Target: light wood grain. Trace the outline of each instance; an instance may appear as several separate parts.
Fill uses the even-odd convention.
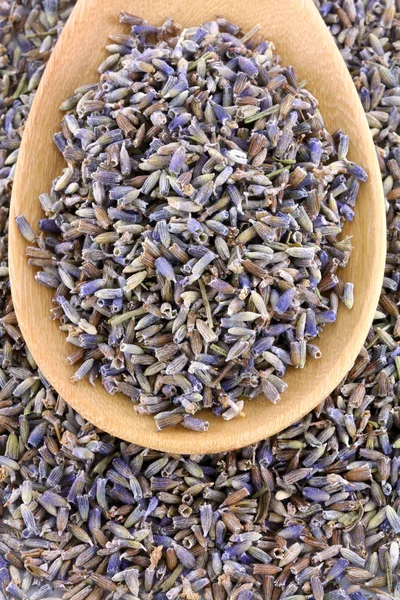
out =
[[[41,370],[60,395],[83,416],[99,427],[117,436],[144,446],[175,453],[212,453],[244,446],[271,435],[302,417],[326,397],[350,369],[363,343],[375,311],[383,275],[385,248],[384,202],[379,170],[366,119],[350,76],[330,35],[311,0],[254,0],[249,3],[237,0],[203,0],[199,2],[172,0],[167,4],[159,0],[79,0],[52,55],[35,98],[22,143],[13,190],[10,224],[10,265],[12,292],[19,323],[28,346]],[[13,219],[22,213],[34,227],[42,215],[37,195],[49,190],[53,178],[60,173],[63,163],[52,142],[53,133],[59,130],[61,115],[57,107],[78,85],[98,80],[97,66],[106,54],[104,49],[109,34],[128,30],[117,21],[120,9],[145,17],[150,23],[161,24],[165,16],[174,16],[182,25],[195,26],[220,14],[239,24],[246,30],[259,23],[265,36],[274,42],[285,63],[294,65],[300,79],[307,79],[307,87],[317,96],[328,130],[332,132],[340,127],[350,135],[350,157],[366,169],[370,180],[361,187],[354,222],[345,228],[352,235],[355,248],[343,278],[355,282],[355,302],[352,312],[340,306],[337,322],[326,329],[319,343],[324,357],[318,361],[310,360],[304,370],[290,370],[286,379],[290,387],[277,406],[262,398],[244,403],[246,417],[227,422],[208,414],[210,430],[202,435],[178,428],[156,433],[153,418],[136,415],[130,400],[125,397],[107,395],[100,383],[94,388],[86,381],[73,385],[70,378],[75,369],[65,361],[70,349],[56,323],[49,321],[52,292],[34,281],[34,269],[28,266],[25,255],[26,242],[19,234]]]

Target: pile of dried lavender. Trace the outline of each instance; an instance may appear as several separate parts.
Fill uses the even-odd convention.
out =
[[[321,2],[321,12],[335,36],[365,104],[379,156],[387,202],[388,250],[386,276],[373,327],[349,376],[311,415],[274,438],[237,451],[213,456],[178,457],[142,449],[113,438],[84,421],[55,394],[36,367],[21,336],[12,308],[7,275],[7,220],[13,165],[32,97],[27,86],[34,90],[58,29],[69,13],[62,1],[58,20],[54,2],[37,3],[26,21],[20,2],[2,2],[0,9],[0,34],[4,52],[1,57],[0,140],[1,173],[0,244],[1,369],[0,378],[0,600],[25,600],[29,588],[34,599],[62,597],[66,600],[142,599],[239,600],[340,600],[391,599],[400,597],[399,564],[400,461],[399,354],[400,323],[399,312],[400,249],[398,237],[400,215],[399,114],[400,5],[398,1]]]
[[[341,132],[329,136],[313,96],[297,80],[292,68],[282,67],[272,44],[259,39],[257,27],[245,34],[223,18],[183,31],[169,19],[159,28],[124,13],[120,20],[131,25],[131,35],[111,35],[110,56],[99,66],[100,83],[84,86],[62,105],[68,112],[54,141],[68,164],[48,195],[39,198],[48,217],[39,223],[44,234],[27,251],[31,264],[43,268],[35,276],[40,283],[55,289],[53,317],[59,319],[74,349],[69,362],[83,361],[73,378],[74,382],[87,375],[93,385],[99,376],[108,393],[122,392],[134,400],[138,413],[153,414],[159,430],[180,423],[199,432],[208,429],[208,422],[190,416],[206,406],[228,421],[241,413],[245,397],[264,395],[275,404],[287,385],[282,380],[288,365],[304,368],[307,354],[317,358],[321,351],[309,341],[318,335],[325,323],[335,322],[339,297],[351,309],[354,285],[344,282],[335,271],[346,265],[351,251],[350,239],[340,237],[344,220],[352,220],[359,183],[367,178],[364,170],[347,159],[348,137]],[[36,239],[23,217],[17,220],[27,239]],[[158,36],[156,45],[148,43],[148,36]]]

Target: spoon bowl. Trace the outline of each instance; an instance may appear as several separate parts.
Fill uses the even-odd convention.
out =
[[[335,44],[311,0],[254,0],[250,4],[236,0],[203,0],[199,3],[171,0],[167,6],[159,0],[79,0],[54,50],[35,97],[22,142],[14,183],[10,219],[10,273],[14,305],[21,330],[38,367],[58,393],[86,419],[111,434],[142,446],[172,453],[195,454],[222,452],[247,445],[274,434],[298,420],[321,402],[336,387],[352,366],[368,332],[379,297],[384,269],[385,245],[385,211],[379,166],[366,118],[351,78]],[[354,251],[342,277],[355,283],[355,302],[351,311],[340,305],[336,324],[326,327],[319,343],[323,358],[309,361],[303,370],[290,369],[286,377],[288,388],[279,404],[273,405],[262,397],[245,402],[245,417],[226,422],[207,411],[202,412],[211,424],[207,433],[197,434],[179,427],[157,432],[153,418],[136,413],[131,401],[123,395],[109,395],[99,382],[94,388],[86,379],[74,385],[70,380],[76,368],[66,361],[71,347],[65,342],[65,335],[49,317],[53,293],[34,280],[34,268],[28,265],[25,253],[27,243],[19,233],[15,221],[16,215],[23,214],[35,229],[42,215],[38,195],[50,189],[52,180],[60,173],[65,163],[52,142],[53,134],[60,129],[61,113],[58,107],[79,85],[98,81],[97,67],[105,57],[109,34],[126,31],[126,26],[118,24],[118,15],[122,9],[146,18],[150,24],[159,24],[169,15],[185,26],[195,26],[220,14],[238,24],[246,31],[259,24],[266,39],[273,41],[284,64],[293,65],[300,80],[307,80],[307,88],[316,96],[329,133],[342,128],[350,137],[349,158],[362,166],[368,173],[369,181],[361,186],[354,222],[345,226],[344,233],[352,236]]]

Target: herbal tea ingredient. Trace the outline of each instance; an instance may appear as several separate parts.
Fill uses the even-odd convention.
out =
[[[0,114],[1,200],[0,217],[1,291],[0,450],[0,599],[52,598],[100,600],[113,598],[170,600],[174,598],[268,600],[311,598],[333,600],[393,599],[399,596],[399,464],[400,460],[399,357],[399,257],[398,232],[400,187],[398,122],[399,104],[400,5],[393,2],[345,2],[318,3],[321,13],[336,40],[360,93],[377,149],[387,204],[388,252],[382,294],[368,338],[348,376],[315,411],[279,435],[242,450],[211,456],[172,456],[128,444],[97,429],[69,408],[49,385],[36,366],[21,336],[12,306],[7,269],[7,224],[10,193],[19,144],[33,95],[50,52],[72,6],[62,1],[28,4],[2,2],[0,13],[2,53]]]
[[[50,194],[39,198],[47,216],[39,223],[43,233],[27,251],[30,264],[43,268],[35,276],[40,283],[55,289],[53,318],[59,320],[73,349],[68,361],[80,365],[72,381],[88,376],[93,386],[100,378],[108,393],[122,392],[134,400],[136,412],[153,415],[159,430],[179,423],[197,431],[206,431],[209,423],[193,416],[205,406],[228,421],[242,413],[244,398],[263,395],[275,404],[287,386],[283,379],[288,365],[304,368],[307,355],[317,358],[322,354],[312,342],[326,323],[335,322],[339,298],[351,309],[354,285],[340,278],[336,269],[346,266],[351,250],[350,239],[341,235],[344,221],[353,219],[359,182],[367,179],[363,169],[347,159],[348,139],[343,132],[328,135],[315,99],[298,81],[292,68],[282,66],[272,44],[259,38],[257,26],[248,34],[222,18],[185,31],[169,19],[160,27],[149,26],[145,21],[122,14],[121,21],[131,25],[131,33],[111,36],[110,56],[99,66],[100,82],[80,87],[61,107],[68,112],[54,141],[68,163],[62,175],[55,180]],[[31,241],[36,238],[23,217],[18,222],[22,234]],[[158,37],[155,46],[147,40],[154,35]]]

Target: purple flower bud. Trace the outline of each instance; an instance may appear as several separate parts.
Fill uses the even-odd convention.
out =
[[[224,125],[228,122],[232,120],[232,118],[230,114],[225,110],[225,108],[215,102],[211,101],[210,100],[210,104],[213,110],[218,121],[219,121]]]
[[[303,495],[307,498],[314,502],[325,502],[330,499],[330,495],[326,492],[320,489],[313,487],[304,487],[303,490]]]
[[[334,563],[334,564],[326,576],[325,580],[325,584],[326,583],[333,580],[338,580],[342,575],[350,564],[348,560],[341,558]]]
[[[344,216],[347,221],[353,221],[354,216],[354,212],[351,207],[346,204],[340,203],[341,204],[338,203],[340,207],[339,210],[340,214]]]
[[[317,165],[319,165],[321,161],[322,155],[322,145],[320,141],[318,139],[314,138],[310,138],[309,142],[308,143],[308,148],[310,155],[311,162]]]
[[[295,525],[291,526],[287,526],[280,530],[279,535],[282,538],[286,540],[292,539],[296,539],[300,537],[304,531],[304,527],[301,525]]]
[[[139,35],[144,34],[142,35],[147,35],[154,34],[158,33],[159,29],[157,26],[153,26],[144,24],[142,25],[134,25],[132,28],[132,33]]]
[[[358,591],[351,594],[350,595],[351,600],[367,600],[367,598],[362,592]]]
[[[61,230],[54,219],[48,219],[44,218],[46,219],[41,219],[39,222],[39,226],[42,231],[49,233],[53,233],[57,234],[61,232]]]
[[[183,563],[183,566],[189,569],[194,569],[196,562],[195,556],[187,549],[175,543],[173,546],[177,557],[179,562]]]
[[[152,61],[154,66],[161,71],[167,75],[170,76],[174,75],[174,69],[166,62],[160,59],[153,59]]]
[[[241,71],[245,73],[248,77],[253,78],[255,78],[258,74],[258,68],[256,64],[251,60],[242,56],[240,56],[238,60],[239,67]]]
[[[296,288],[290,288],[280,296],[274,308],[275,312],[282,314],[286,312],[290,307],[296,295]]]
[[[321,311],[316,313],[315,315],[315,319],[317,324],[322,324],[331,323],[335,322],[337,317],[336,313],[332,310],[329,310],[325,311]]]
[[[155,262],[155,266],[158,272],[168,280],[174,281],[175,283],[176,279],[176,276],[172,265],[163,257],[158,257]]]
[[[130,213],[126,211],[123,211],[113,207],[110,207],[107,211],[109,218],[113,220],[121,220],[125,221],[129,223],[140,223],[142,219],[138,213]]]
[[[207,33],[208,33],[206,29],[200,26],[192,37],[192,41],[198,44],[206,37]]]
[[[174,153],[171,158],[169,167],[169,171],[175,175],[179,175],[185,162],[186,154],[185,148],[181,145]]]
[[[121,562],[120,552],[118,551],[113,553],[110,555],[107,565],[107,575],[110,579],[111,578],[115,575],[121,570],[120,566]]]
[[[171,120],[168,126],[169,131],[173,131],[180,128],[185,126],[185,125],[191,121],[192,115],[189,113],[181,113],[175,117]]]
[[[270,349],[274,342],[274,337],[268,336],[267,336],[257,340],[254,344],[252,348],[252,354],[256,357],[260,355],[264,352]]]
[[[368,176],[364,169],[360,166],[355,163],[349,162],[347,164],[347,169],[348,173],[352,175],[358,180],[363,182],[367,182]]]
[[[277,324],[272,325],[268,328],[267,333],[270,336],[277,336],[285,332],[292,327],[290,324],[277,323]]]

